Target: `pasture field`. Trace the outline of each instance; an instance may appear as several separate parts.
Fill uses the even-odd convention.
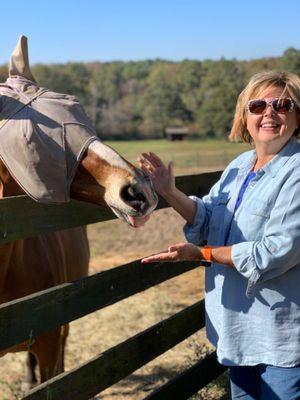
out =
[[[207,172],[211,170],[223,169],[236,155],[244,151],[250,150],[252,147],[243,143],[235,143],[227,141],[213,140],[207,140],[203,141],[197,140],[176,141],[172,142],[164,140],[148,140],[146,141],[130,141],[105,142],[110,145],[131,162],[136,163],[137,156],[143,152],[154,152],[158,154],[161,159],[165,162],[173,161],[176,175],[192,174],[202,172]]]
[[[144,329],[203,298],[204,282],[204,269],[198,268],[123,301],[73,322],[67,343],[66,358],[66,369],[69,370]],[[183,219],[170,209],[164,209],[155,212],[145,227],[137,229],[131,228],[121,221],[111,221],[90,225],[88,229],[91,249],[90,273],[92,274],[142,257],[166,248],[169,244],[184,241],[182,233]],[[238,154],[249,149],[249,145],[217,141],[200,141],[168,142],[161,140],[157,141],[127,142],[114,142],[108,143],[130,161],[136,163],[136,157],[144,151],[154,151],[166,162],[173,160],[175,164],[175,175],[182,175],[222,169]],[[190,366],[212,349],[205,338],[205,332],[202,330],[171,350],[104,392],[94,399],[115,400],[139,400],[144,398],[150,391],[168,380],[181,370]],[[24,371],[25,353],[7,355],[1,359],[0,370],[0,400],[15,400],[20,398],[20,386]],[[218,398],[229,399],[226,379],[222,378],[217,382],[204,389],[197,395],[193,396],[193,400],[210,400]]]

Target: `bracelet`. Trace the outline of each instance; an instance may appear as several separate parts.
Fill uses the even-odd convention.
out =
[[[202,247],[200,251],[201,251],[202,259],[202,260],[209,261],[211,262],[212,260],[212,246],[206,246]]]

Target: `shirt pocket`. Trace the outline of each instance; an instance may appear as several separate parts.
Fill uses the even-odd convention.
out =
[[[269,219],[272,206],[264,201],[257,198],[253,198],[246,202],[241,204],[241,213],[239,217],[238,216],[239,223],[238,223],[240,231],[244,240],[249,241],[257,240],[261,240],[264,234],[265,226]]]
[[[254,198],[245,204],[245,207],[250,214],[254,216],[263,218],[268,219],[270,215],[271,209],[271,205],[264,201],[257,198]],[[241,204],[242,208],[243,204]]]

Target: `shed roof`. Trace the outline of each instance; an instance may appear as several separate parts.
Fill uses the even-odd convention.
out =
[[[189,133],[189,129],[186,127],[167,127],[165,130],[166,134],[174,134],[172,135],[181,134],[187,134]]]

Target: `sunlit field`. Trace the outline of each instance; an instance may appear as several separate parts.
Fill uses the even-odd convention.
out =
[[[222,169],[237,155],[244,151],[250,150],[252,146],[241,143],[235,143],[227,141],[215,140],[194,140],[176,141],[172,142],[161,139],[162,140],[153,140],[122,142],[123,141],[111,142],[105,142],[113,147],[131,162],[135,163],[138,155],[144,152],[154,152],[158,154],[161,159],[165,162],[174,161],[176,175],[190,174],[220,169]]]
[[[123,301],[80,319],[72,323],[66,351],[66,369],[69,370],[152,325],[203,298],[204,286],[203,282],[204,270],[198,269],[182,275]],[[117,220],[94,224],[88,227],[91,250],[90,274],[92,274],[142,257],[165,248],[170,244],[184,240],[182,233],[183,220],[173,210],[165,209],[155,212],[145,227],[138,229],[131,228],[121,221]],[[169,142],[162,140],[155,141],[106,142],[134,164],[139,153],[152,151],[158,154],[165,162],[174,161],[176,175],[181,175],[222,169],[238,154],[251,148],[249,145],[231,143],[223,141],[197,141]],[[205,338],[205,332],[201,331],[165,354],[148,364],[95,398],[109,400],[141,400],[156,387],[164,383],[181,371],[191,365],[212,350]],[[24,372],[25,353],[7,355],[1,359],[0,370],[0,400],[20,399],[20,387]],[[210,385],[192,398],[207,400],[221,398],[228,399],[227,379],[221,378],[217,384]]]

